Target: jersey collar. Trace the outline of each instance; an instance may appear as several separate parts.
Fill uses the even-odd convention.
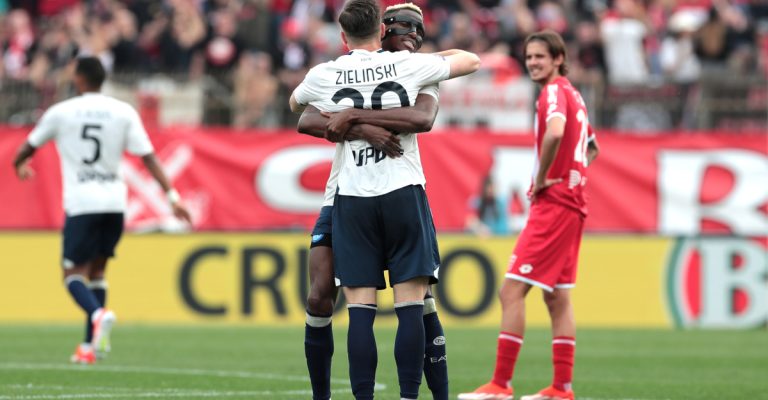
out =
[[[352,55],[355,51],[360,52],[370,53],[369,51],[362,49],[353,49],[355,50],[350,50],[348,53],[348,55]],[[382,53],[386,50],[384,50],[381,48],[375,51],[377,53]]]

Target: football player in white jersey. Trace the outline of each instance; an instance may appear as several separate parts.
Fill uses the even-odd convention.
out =
[[[425,344],[423,320],[424,297],[429,283],[437,280],[434,231],[423,187],[425,183],[415,135],[405,134],[399,137],[403,155],[393,158],[364,140],[344,141],[337,195],[334,202],[332,228],[335,276],[349,303],[348,351],[352,389],[356,399],[373,399],[377,356],[373,327],[376,310],[376,289],[385,288],[384,269],[389,268],[389,280],[394,289],[395,309],[399,321],[395,345],[395,356],[402,399],[417,399],[423,367]],[[338,112],[350,107],[380,109],[411,106],[422,87],[447,79],[472,73],[479,68],[479,58],[472,53],[458,52],[446,57],[404,52],[388,53],[379,48],[386,27],[380,21],[380,10],[377,0],[349,0],[339,16],[343,41],[352,51],[336,60],[314,67],[292,95],[290,101],[292,111],[298,111],[310,104],[325,112]]]
[[[327,400],[331,397],[330,384],[331,362],[334,350],[332,327],[332,315],[336,306],[337,290],[334,283],[331,221],[331,217],[340,163],[338,159],[342,152],[342,146],[338,144],[320,215],[312,231],[309,258],[310,286],[306,305],[305,352],[313,393],[313,400]],[[420,91],[413,106],[384,110],[369,110],[352,108],[333,115],[335,119],[344,118],[357,120],[345,136],[345,140],[364,139],[377,149],[384,151],[390,157],[400,157],[399,137],[389,130],[400,132],[430,132],[438,110],[437,85],[430,85]],[[423,319],[425,331],[425,342],[424,375],[434,400],[448,400],[449,392],[445,338],[432,294],[429,290],[425,298]],[[381,43],[385,51],[419,51],[424,35],[424,24],[421,8],[411,3],[401,3],[387,8],[384,13],[385,35]],[[315,137],[339,141],[326,135],[329,118],[322,115],[318,109],[310,105],[304,110],[298,123],[298,131]]]
[[[63,230],[62,266],[65,285],[73,298],[86,314],[87,323],[85,340],[77,348],[71,359],[73,362],[93,364],[98,356],[109,351],[109,333],[116,319],[114,312],[105,308],[107,286],[105,276],[107,260],[112,257],[123,230],[123,215],[126,205],[127,188],[119,174],[119,164],[125,151],[141,157],[144,164],[166,193],[173,213],[176,217],[191,223],[190,214],[180,201],[179,194],[171,185],[155,157],[152,146],[138,114],[130,105],[99,93],[106,74],[100,61],[93,57],[83,57],[76,61],[74,84],[79,96],[61,102],[48,109],[18,151],[13,163],[19,180],[27,180],[35,175],[28,162],[37,149],[50,140],[55,140],[61,163],[63,186],[63,204],[66,217]]]

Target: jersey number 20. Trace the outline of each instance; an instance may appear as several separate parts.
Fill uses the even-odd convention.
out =
[[[588,129],[589,125],[588,118],[585,112],[581,109],[576,113],[576,118],[580,125],[580,135],[575,150],[574,161],[581,163],[586,167],[588,164],[588,159],[586,155],[588,146]]]
[[[407,92],[403,86],[396,82],[392,81],[387,81],[381,83],[376,87],[371,95],[371,108],[375,110],[382,109],[382,98],[385,93],[390,92],[394,92],[399,98],[402,107],[410,106],[410,102],[408,97]],[[337,104],[343,99],[347,98],[352,100],[354,108],[362,109],[364,108],[365,100],[362,94],[357,90],[353,88],[346,88],[338,90],[333,96],[332,99]]]

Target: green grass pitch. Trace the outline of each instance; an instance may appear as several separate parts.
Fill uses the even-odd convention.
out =
[[[81,335],[80,326],[0,326],[0,399],[312,399],[303,354],[303,327],[272,328],[237,326],[181,327],[129,325],[118,325],[113,334],[113,351],[109,358],[93,366],[70,365],[68,359]],[[587,330],[578,331],[575,389],[579,400],[735,399],[768,399],[768,330],[738,331]],[[488,380],[491,376],[495,354],[496,329],[448,328],[447,335],[452,398]],[[549,332],[542,329],[528,329],[514,381],[517,394],[532,393],[549,383],[551,374]],[[377,328],[379,359],[377,399],[399,399],[393,355],[393,328]],[[336,347],[333,374],[334,400],[352,399],[347,379],[346,328],[338,326],[335,331]],[[431,399],[424,381],[420,398]]]

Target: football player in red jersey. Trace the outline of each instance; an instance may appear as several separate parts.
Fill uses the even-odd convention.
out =
[[[575,285],[578,254],[585,218],[587,214],[584,192],[587,165],[597,156],[598,149],[582,97],[566,78],[567,70],[565,46],[562,38],[552,30],[531,34],[525,41],[525,59],[530,78],[540,86],[541,91],[535,107],[534,127],[536,142],[536,154],[532,185],[529,193],[531,206],[527,223],[516,244],[500,293],[502,308],[501,330],[497,343],[497,356],[493,379],[473,392],[460,394],[458,399],[513,399],[513,390],[510,384],[518,354],[523,342],[525,326],[525,297],[533,286],[540,287],[551,319],[554,376],[552,384],[535,395],[523,396],[521,400],[553,400],[574,399],[572,382],[575,348],[575,323],[570,291]]]

